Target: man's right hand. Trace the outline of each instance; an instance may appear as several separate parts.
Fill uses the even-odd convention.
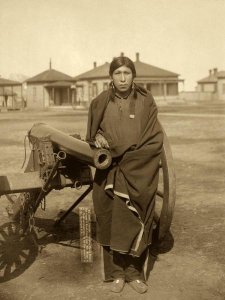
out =
[[[104,136],[99,133],[97,133],[95,137],[95,144],[96,148],[104,148],[108,149],[109,147],[109,146],[108,142]]]

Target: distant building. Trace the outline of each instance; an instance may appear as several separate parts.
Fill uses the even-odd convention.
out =
[[[41,109],[52,106],[68,106],[66,105],[72,106],[75,100],[75,90],[74,81],[73,77],[53,69],[52,69],[50,61],[49,69],[37,75],[26,80],[24,83],[25,94],[26,94],[27,107],[31,109]]]
[[[209,70],[209,75],[206,77],[202,79],[197,82],[197,90],[198,92],[211,94],[211,100],[225,100],[225,71],[218,71],[217,67],[212,70]]]
[[[0,110],[3,109],[16,109],[21,108],[23,104],[22,101],[22,83],[18,81],[15,81],[7,79],[0,77]]]
[[[173,98],[178,98],[178,86],[179,82],[183,82],[183,80],[179,79],[179,74],[172,72],[141,62],[139,57],[139,53],[136,53],[136,60],[134,63],[136,69],[137,75],[135,82],[140,85],[151,91],[156,100],[165,100]],[[76,82],[76,103],[88,106],[92,99],[96,97],[100,92],[107,89],[110,82],[109,73],[109,64],[107,61],[104,65],[97,66],[95,61],[92,69],[73,78]]]

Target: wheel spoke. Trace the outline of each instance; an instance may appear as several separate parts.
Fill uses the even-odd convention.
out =
[[[0,270],[1,270],[6,266],[6,262],[4,260],[0,265]]]
[[[7,263],[4,273],[4,277],[6,277],[10,275],[11,273],[12,264],[11,261],[8,265]]]
[[[27,258],[28,256],[29,255],[23,252],[25,251],[22,251],[18,254],[24,258]]]
[[[16,269],[20,268],[20,267],[22,264],[22,262],[19,256],[15,259],[15,267]]]
[[[5,240],[8,239],[8,235],[6,234],[7,233],[2,230],[0,230],[0,233]]]

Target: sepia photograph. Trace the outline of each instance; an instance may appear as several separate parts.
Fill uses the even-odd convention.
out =
[[[0,253],[0,300],[137,300],[225,300],[225,60],[225,0],[0,0]]]

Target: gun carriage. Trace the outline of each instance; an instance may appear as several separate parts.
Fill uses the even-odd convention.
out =
[[[109,151],[105,149],[97,149],[79,138],[77,135],[71,136],[62,132],[43,123],[38,123],[33,125],[28,134],[29,141],[31,145],[31,152],[24,173],[0,175],[0,196],[5,195],[10,202],[8,213],[12,221],[19,224],[20,234],[24,235],[28,231],[32,229],[35,212],[42,203],[46,196],[53,190],[60,190],[68,187],[78,189],[84,186],[88,187],[65,212],[55,221],[55,225],[59,225],[68,215],[71,211],[75,209],[79,204],[92,190],[93,180],[91,167],[102,169],[108,168],[112,161],[112,159]],[[171,150],[166,134],[164,132],[164,143],[159,166],[160,173],[160,177],[156,200],[155,220],[156,224],[155,232],[158,240],[162,240],[169,230],[172,220],[175,202],[175,175]]]

